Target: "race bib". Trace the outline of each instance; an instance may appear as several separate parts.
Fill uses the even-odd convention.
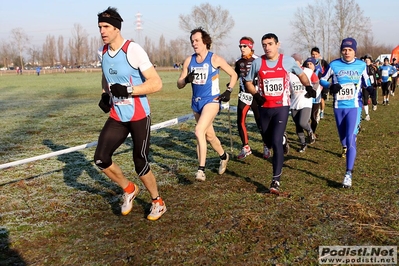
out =
[[[253,96],[249,93],[241,92],[239,95],[239,97],[240,101],[241,101],[247,105],[251,105],[253,100]]]
[[[302,86],[304,85],[300,82],[293,82],[292,85],[292,89],[295,94],[304,93],[306,90],[305,86]]]
[[[371,84],[374,84],[375,81],[373,76],[371,75],[369,76]]]
[[[265,96],[279,96],[283,94],[283,87],[284,89],[283,82],[283,78],[269,78],[271,79],[267,79],[263,80],[263,86],[264,84],[263,92]]]
[[[209,67],[210,66],[206,64],[202,67],[194,67],[195,73],[195,77],[193,81],[194,84],[202,85],[206,84]]]
[[[351,83],[347,84],[342,85],[342,89],[336,94],[336,99],[339,100],[350,100],[355,98],[356,87],[355,84]]]
[[[113,96],[112,98],[114,105],[122,106],[123,105],[133,105],[133,99],[131,95],[128,95],[130,96],[126,99],[127,98],[120,98]],[[129,87],[129,86],[132,87],[132,84],[128,83],[121,83],[121,85]],[[108,83],[109,89],[113,83]]]
[[[382,70],[381,72],[381,76],[386,77],[390,76],[389,75],[389,74],[388,70]]]

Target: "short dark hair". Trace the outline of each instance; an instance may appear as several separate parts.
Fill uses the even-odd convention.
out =
[[[108,7],[106,10],[97,14],[99,23],[100,22],[106,22],[120,29],[121,29],[121,22],[123,22],[123,20],[119,13],[118,14],[117,8],[112,7]]]
[[[211,48],[212,42],[211,36],[201,27],[200,27],[193,29],[190,33],[190,42],[192,41],[191,39],[194,34],[198,32],[200,32],[202,35],[202,40],[205,45],[206,43],[206,48],[209,50]]]
[[[320,54],[320,51],[318,47],[314,47],[311,49],[311,53],[314,52],[316,52]]]
[[[275,43],[278,43],[279,41],[277,36],[273,33],[268,33],[264,35],[263,34],[261,41],[265,40],[266,39],[274,39]]]

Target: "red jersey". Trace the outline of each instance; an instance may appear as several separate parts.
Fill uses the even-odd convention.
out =
[[[283,54],[280,54],[276,66],[273,68],[269,68],[267,64],[267,59],[263,54],[262,58],[262,63],[260,68],[258,72],[259,83],[258,88],[258,92],[267,100],[261,107],[272,108],[286,106],[290,106],[290,93],[289,72],[286,71],[283,66]]]

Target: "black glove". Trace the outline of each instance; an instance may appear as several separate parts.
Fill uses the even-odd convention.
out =
[[[339,92],[342,88],[340,84],[338,83],[334,84],[333,83],[330,87],[330,92],[331,94],[335,94]]]
[[[105,113],[111,112],[110,111],[110,106],[111,108],[110,101],[110,96],[109,94],[104,92],[103,94],[102,92],[101,99],[98,105],[104,112]]]
[[[255,93],[253,96],[253,97],[258,105],[258,106],[262,106],[266,101],[266,99],[258,93]]]
[[[117,83],[112,85],[111,84],[110,88],[112,95],[119,98],[123,97],[124,98],[128,98],[129,94],[132,94],[131,93],[131,90],[130,93],[128,91],[128,87]],[[131,88],[130,86],[129,88]]]
[[[195,70],[193,69],[185,78],[185,80],[184,78],[186,84],[188,83],[192,83],[195,77]]]
[[[313,88],[312,86],[306,86],[306,89],[307,93],[305,95],[306,98],[316,98],[316,92]]]
[[[229,90],[227,90],[219,96],[219,101],[226,102],[228,102],[230,99],[231,91]]]

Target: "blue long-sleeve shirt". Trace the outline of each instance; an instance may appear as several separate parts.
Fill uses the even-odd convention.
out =
[[[352,62],[347,62],[339,58],[331,62],[329,66],[320,80],[320,84],[325,88],[329,88],[330,86],[329,79],[332,78],[332,84],[340,84],[342,88],[338,93],[334,94],[334,100],[333,104],[334,108],[356,108],[362,106],[362,89],[372,85],[371,84],[367,72],[366,63],[358,59],[354,59]]]

